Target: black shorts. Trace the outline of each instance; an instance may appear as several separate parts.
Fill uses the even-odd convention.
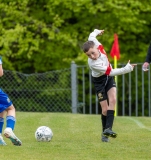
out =
[[[112,87],[116,87],[115,80],[114,82],[114,77],[109,76],[105,75],[98,77],[92,77],[92,80],[97,94],[99,101],[107,100],[108,98],[107,93]]]

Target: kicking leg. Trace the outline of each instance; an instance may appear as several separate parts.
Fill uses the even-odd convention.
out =
[[[105,129],[106,128],[104,132],[102,133],[105,135],[109,137],[116,138],[117,134],[116,133],[112,131],[112,128],[114,120],[114,113],[116,101],[116,89],[117,88],[113,87],[108,91],[107,95],[108,93],[109,107],[108,105],[107,116],[107,120],[106,125]]]

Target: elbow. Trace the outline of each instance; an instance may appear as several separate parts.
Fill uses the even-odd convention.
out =
[[[94,37],[90,36],[89,35],[88,41],[94,41]]]

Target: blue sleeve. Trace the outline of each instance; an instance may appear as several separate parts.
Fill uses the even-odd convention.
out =
[[[0,64],[2,64],[2,57],[0,55]]]

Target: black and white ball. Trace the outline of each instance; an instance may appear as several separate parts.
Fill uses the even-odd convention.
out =
[[[53,134],[52,130],[48,127],[46,126],[41,126],[39,127],[38,127],[35,133],[35,137],[38,142],[50,142],[52,140]]]

